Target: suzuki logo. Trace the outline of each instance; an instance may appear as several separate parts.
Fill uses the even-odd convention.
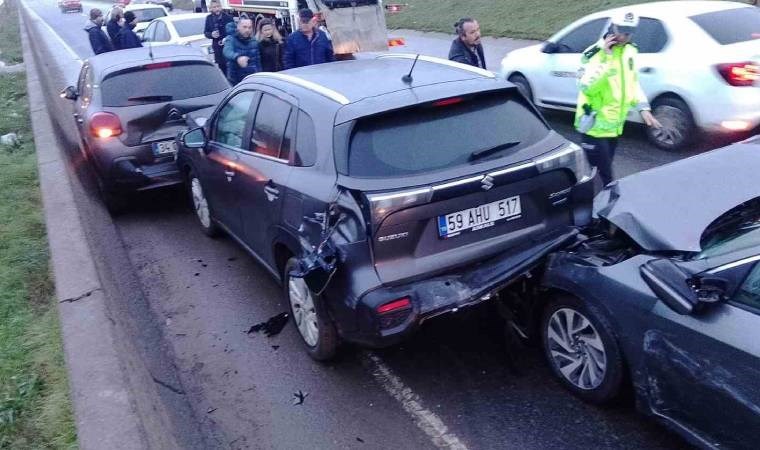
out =
[[[481,185],[482,189],[487,191],[494,187],[494,182],[493,178],[489,175],[486,175],[481,181]]]
[[[167,118],[168,121],[175,121],[180,120],[182,119],[182,115],[178,109],[176,108],[172,108],[169,112]]]

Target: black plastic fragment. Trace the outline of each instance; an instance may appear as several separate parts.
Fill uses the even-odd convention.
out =
[[[289,313],[281,313],[272,317],[265,322],[254,325],[248,330],[247,334],[262,332],[268,337],[273,337],[280,333],[284,328],[288,321]]]

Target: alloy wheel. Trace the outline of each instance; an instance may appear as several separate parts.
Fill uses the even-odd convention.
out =
[[[315,347],[318,342],[319,331],[317,319],[317,314],[313,295],[306,284],[303,278],[289,277],[288,286],[289,300],[291,304],[294,320],[299,331],[305,342],[311,347]]]
[[[655,116],[662,125],[662,129],[651,129],[652,137],[657,143],[666,148],[677,148],[684,142],[689,131],[689,119],[685,112],[675,107],[668,105],[660,105],[655,110]]]
[[[562,376],[576,387],[585,390],[596,389],[603,382],[607,366],[607,357],[604,345],[600,335],[589,319],[579,312],[569,308],[562,308],[553,313],[547,324],[547,341],[549,348],[551,362]]]

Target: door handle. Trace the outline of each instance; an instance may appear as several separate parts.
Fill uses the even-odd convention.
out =
[[[275,187],[274,183],[271,180],[264,186],[264,190],[268,201],[273,202],[279,198],[280,191]]]

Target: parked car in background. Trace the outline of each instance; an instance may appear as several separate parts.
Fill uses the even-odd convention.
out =
[[[167,10],[162,5],[144,4],[136,4],[132,3],[123,8],[124,12],[131,11],[134,13],[137,19],[137,24],[133,31],[140,37],[151,21],[157,18],[168,16]],[[111,16],[111,9],[106,12],[105,23],[108,23]],[[104,26],[104,31],[106,31]]]
[[[487,71],[449,61],[421,56],[414,67],[411,80],[406,79],[416,56],[395,54],[376,58],[317,65],[276,73],[263,73],[247,76],[203,122],[203,126],[183,134],[177,162],[187,183],[200,226],[208,235],[224,229],[283,283],[294,320],[309,354],[318,360],[332,357],[340,339],[369,346],[386,346],[400,341],[427,319],[490,299],[490,295],[575,237],[577,226],[589,221],[595,173],[581,149],[554,132],[515,87]]]
[[[82,12],[83,10],[81,0],[60,0],[58,3],[59,8],[63,13],[72,12]]]
[[[573,393],[593,403],[608,403],[632,385],[639,408],[659,419],[701,448],[755,449],[760,433],[760,218],[760,186],[756,181],[760,168],[760,135],[750,140],[623,178],[610,185],[596,198],[594,207],[599,223],[583,232],[585,236],[572,246],[549,257],[540,289],[532,296],[512,297],[512,307],[521,313],[518,327],[523,335],[537,337],[543,342],[546,358],[555,376]]]
[[[186,14],[178,14],[157,18],[150,23],[143,33],[142,38],[146,45],[156,46],[157,45],[186,45],[196,47],[202,50],[212,62],[213,60],[213,50],[210,39],[207,39],[204,35],[204,27],[207,14],[190,13]]]
[[[187,46],[161,46],[153,49],[139,48],[101,54],[88,59],[83,64],[77,85],[67,87],[63,92],[63,96],[73,101],[73,113],[79,132],[81,149],[96,174],[106,205],[114,212],[124,205],[124,193],[157,188],[181,182],[175,163],[175,139],[178,133],[186,129],[185,114],[215,105],[226,95],[229,85],[218,69],[198,50]]]
[[[132,4],[151,4],[160,5],[164,7],[169,11],[173,11],[173,0],[135,0]]]
[[[574,111],[577,99],[577,76],[583,52],[601,38],[613,13],[621,10],[630,11],[640,16],[640,23],[633,38],[639,49],[638,65],[640,82],[652,105],[654,114],[665,127],[661,130],[648,127],[647,132],[651,141],[660,148],[674,150],[685,148],[698,130],[714,133],[731,133],[748,131],[760,125],[760,14],[760,8],[737,2],[680,1],[648,3],[595,13],[578,20],[557,33],[545,43],[511,51],[502,62],[502,75],[520,86],[523,92],[540,107]],[[629,117],[629,121],[642,122],[635,110]]]

